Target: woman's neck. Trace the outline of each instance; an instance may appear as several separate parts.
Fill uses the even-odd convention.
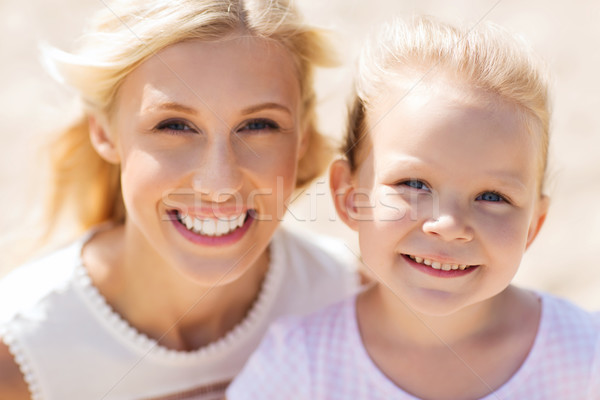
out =
[[[83,260],[95,285],[115,311],[139,331],[154,339],[167,348],[187,351],[197,349],[221,338],[243,320],[258,296],[269,265],[268,252],[264,253],[249,271],[239,279],[224,285],[200,285],[187,278],[169,265],[141,236],[128,234],[125,227],[121,226],[98,234],[84,247]]]

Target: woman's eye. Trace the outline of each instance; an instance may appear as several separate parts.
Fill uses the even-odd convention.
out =
[[[243,130],[253,131],[276,130],[280,127],[274,122],[269,120],[261,119],[256,120],[252,120],[243,125],[240,130],[245,131]]]
[[[192,132],[195,132],[195,129],[191,127],[187,122],[179,120],[168,120],[158,124],[155,129],[160,131],[164,131],[168,133],[177,134]]]
[[[414,179],[410,179],[402,182],[400,184],[414,189],[421,190],[427,190],[429,189],[427,185],[427,184],[422,181]]]
[[[485,192],[478,196],[476,200],[479,200],[489,202],[501,202],[505,201],[504,197],[501,195],[497,193],[493,192]]]

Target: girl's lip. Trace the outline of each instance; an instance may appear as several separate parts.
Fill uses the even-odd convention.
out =
[[[168,211],[169,219],[179,233],[187,240],[195,244],[207,246],[225,246],[233,244],[241,240],[255,220],[252,212],[247,212],[246,219],[241,227],[227,234],[220,236],[208,236],[195,233],[189,230],[180,222],[176,211]]]
[[[469,274],[478,269],[479,265],[469,267],[463,270],[450,270],[448,271],[440,269],[435,269],[430,266],[418,263],[406,255],[402,253],[402,258],[412,267],[418,270],[431,276],[444,278],[448,278],[461,277]]]

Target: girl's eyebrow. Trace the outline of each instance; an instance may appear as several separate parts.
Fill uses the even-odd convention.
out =
[[[510,187],[522,190],[526,190],[527,188],[523,182],[523,178],[517,173],[506,172],[502,171],[483,171],[498,183],[504,186]]]
[[[414,157],[406,156],[397,156],[387,162],[383,170],[385,172],[394,172],[396,168],[412,169],[417,172],[434,171],[441,167],[433,162],[426,162]],[[490,179],[492,183],[503,185],[501,186],[522,190],[527,190],[527,187],[523,180],[523,178],[518,171],[488,170],[483,170],[482,173]]]
[[[422,169],[431,169],[431,163],[425,162],[417,158],[408,156],[395,156],[386,161],[386,170],[392,170],[399,167],[406,168],[412,168],[421,170]]]

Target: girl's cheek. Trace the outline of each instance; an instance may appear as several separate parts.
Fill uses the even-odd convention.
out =
[[[488,243],[494,243],[496,247],[505,249],[507,252],[514,249],[518,249],[521,254],[526,245],[528,228],[525,222],[525,216],[520,213],[513,213],[512,215],[506,214],[487,216],[481,216],[476,219],[476,230],[481,238]]]
[[[415,193],[404,190],[398,190],[387,187],[383,187],[377,191],[376,202],[378,218],[382,221],[387,222],[413,222],[430,217],[435,214],[435,205],[432,197],[427,193]]]

